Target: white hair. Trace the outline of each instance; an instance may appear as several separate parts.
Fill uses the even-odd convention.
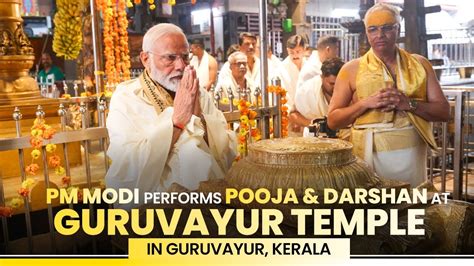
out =
[[[173,24],[165,23],[160,23],[150,28],[145,34],[143,38],[142,45],[142,50],[146,52],[150,52],[155,44],[161,39],[166,36],[170,34],[181,34],[186,42],[186,46],[189,46],[187,39],[182,29],[177,26]]]
[[[364,22],[367,23],[367,19],[369,15],[376,11],[385,10],[390,12],[395,18],[398,24],[400,24],[401,18],[399,9],[396,7],[392,5],[384,3],[377,3],[368,10],[367,11],[364,18]]]
[[[245,59],[245,61],[247,61],[247,57],[245,53],[238,51],[237,51],[233,53],[228,57],[229,64],[230,62],[231,64],[236,62],[239,57]]]

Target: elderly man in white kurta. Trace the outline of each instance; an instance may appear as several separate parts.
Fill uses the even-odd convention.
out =
[[[247,32],[242,32],[239,37],[239,51],[247,55],[247,70],[246,77],[251,80],[255,84],[260,84],[260,62],[259,58],[255,56],[256,47],[257,43],[257,39],[255,35],[251,33]],[[231,74],[230,64],[228,60],[222,67],[219,73],[218,80],[225,80],[230,78]]]
[[[217,62],[215,58],[207,53],[207,52],[204,48],[204,43],[200,40],[197,39],[192,42],[191,47],[191,51],[193,55],[189,65],[193,66],[196,72],[200,85],[207,90],[209,90],[211,86],[216,82],[217,78]]]
[[[251,79],[250,80],[246,74],[247,72],[247,57],[244,53],[240,52],[235,52],[229,56],[228,61],[230,65],[231,75],[228,79],[219,80],[216,86],[216,92],[222,91],[221,98],[229,98],[229,94],[228,91],[231,90],[235,100],[240,98],[247,89],[250,91],[252,102],[255,102],[255,98],[254,94],[255,90],[255,86]],[[239,92],[241,94],[239,97]]]
[[[113,188],[138,188],[142,191],[167,191],[173,183],[177,183],[191,190],[197,189],[200,181],[216,178],[222,178],[236,155],[236,137],[232,131],[228,131],[224,116],[214,105],[208,94],[204,90],[200,90],[195,71],[191,66],[187,66],[189,61],[188,54],[189,48],[186,38],[181,29],[171,24],[162,23],[153,27],[144,35],[140,57],[145,68],[144,72],[139,78],[122,83],[117,88],[112,98],[107,123],[110,140],[110,146],[106,154],[113,160],[106,177],[107,186]]]

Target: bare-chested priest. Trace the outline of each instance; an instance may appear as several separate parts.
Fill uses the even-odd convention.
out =
[[[400,48],[396,44],[400,26],[400,18],[399,11],[393,6],[386,4],[376,4],[367,11],[364,21],[366,28],[366,32],[371,48],[365,55],[346,64],[339,73],[329,108],[328,123],[330,128],[337,129],[345,127],[352,124],[352,133],[351,138],[354,145],[354,153],[365,160],[380,176],[396,179],[407,182],[414,186],[424,182],[426,175],[426,155],[427,147],[435,148],[436,144],[432,132],[430,121],[447,121],[449,117],[449,106],[431,65],[427,59],[419,55],[411,54]]]

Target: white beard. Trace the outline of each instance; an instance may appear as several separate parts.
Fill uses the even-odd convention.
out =
[[[171,91],[176,92],[179,87],[181,79],[171,79],[156,68],[153,61],[151,59],[150,76],[151,78],[166,89]],[[171,74],[168,76],[172,76]]]

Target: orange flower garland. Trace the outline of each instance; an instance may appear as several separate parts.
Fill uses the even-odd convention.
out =
[[[0,207],[0,217],[11,217],[13,213],[13,211],[11,207]]]
[[[55,133],[55,129],[45,123],[45,120],[41,118],[34,119],[34,122],[30,134],[30,144],[35,149],[30,153],[32,160],[31,164],[27,165],[25,169],[26,174],[32,176],[36,175],[40,167],[35,161],[38,160],[41,155],[41,149],[44,145],[43,144],[44,140],[48,140],[53,138]],[[21,196],[11,199],[8,207],[12,209],[12,210],[20,208],[23,204],[23,200],[21,197],[25,198],[29,196],[32,187],[36,184],[37,180],[33,178],[28,178],[23,181],[17,195]],[[54,168],[56,174],[63,175],[65,171],[61,164],[61,157],[55,153],[57,148],[55,144],[47,144],[45,148],[47,153],[51,154],[48,158],[48,163],[50,167]],[[70,182],[70,176],[69,178],[69,184]]]
[[[105,68],[105,72],[107,76],[108,82],[113,82],[115,77],[116,70],[115,69],[115,58],[113,48],[114,44],[113,41],[113,37],[111,33],[113,25],[112,24],[113,16],[112,1],[108,0],[97,0],[97,8],[102,12],[103,20],[103,38],[104,46]]]
[[[131,0],[126,0],[126,6],[129,8],[131,8],[135,5],[141,4],[142,0],[133,0],[133,4]],[[155,0],[147,0],[150,11],[151,9],[152,11],[156,9]]]
[[[254,141],[257,141],[261,139],[261,135],[260,131],[257,126],[255,119],[257,115],[256,111],[250,109],[248,108],[252,105],[246,100],[242,98],[239,102],[238,108],[240,112],[240,128],[238,136],[238,151],[242,157],[246,155],[247,149],[247,141],[250,134]]]
[[[113,1],[109,0],[96,0],[98,10],[102,12],[103,20],[103,34],[104,46],[105,68],[105,72],[108,84],[115,84],[130,79],[130,70],[131,64],[128,43],[128,31],[127,33],[128,23],[126,9],[127,6],[133,5],[130,1],[122,0]]]
[[[288,115],[289,115],[288,110],[288,106],[286,106],[287,100],[286,95],[287,91],[280,86],[273,86],[273,85],[268,87],[268,92],[271,93],[275,93],[280,95],[281,97],[280,105],[281,115],[281,130],[282,138],[288,136],[288,126],[289,122]]]
[[[120,63],[120,71],[122,74],[122,80],[130,80],[130,71],[131,65],[129,49],[128,42],[128,22],[126,10],[126,1],[118,1],[118,9],[117,19],[119,34],[119,38],[120,58],[122,60],[118,60]]]

